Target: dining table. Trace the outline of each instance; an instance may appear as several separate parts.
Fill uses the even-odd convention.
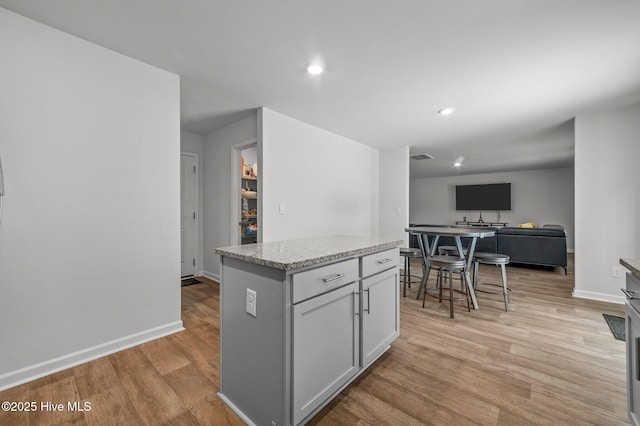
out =
[[[454,237],[457,249],[460,257],[465,260],[464,278],[474,309],[478,309],[478,305],[470,272],[472,267],[473,259],[478,238],[485,238],[494,236],[496,231],[492,228],[475,226],[469,227],[439,226],[419,226],[415,227],[409,227],[404,230],[411,234],[416,234],[419,247],[421,251],[425,267],[425,271],[418,290],[417,299],[419,299],[423,291],[426,291],[426,286],[431,268],[428,261],[428,257],[437,254],[437,250],[440,237],[445,236],[449,236]],[[471,238],[467,249],[467,254],[465,255],[462,243],[462,237]],[[427,238],[430,245],[426,248],[421,235],[424,234],[433,238]]]

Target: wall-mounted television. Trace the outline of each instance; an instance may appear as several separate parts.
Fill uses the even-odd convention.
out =
[[[467,185],[456,185],[456,210],[461,211],[468,211],[511,210],[511,183],[497,183],[495,184]]]

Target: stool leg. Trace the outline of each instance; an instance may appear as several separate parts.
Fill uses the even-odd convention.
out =
[[[506,268],[504,264],[500,264],[501,269],[503,288],[504,299],[505,307],[505,311],[509,311],[508,306],[509,302],[508,295],[508,288],[507,283]]]
[[[407,257],[407,284],[410,289],[411,287],[411,274],[410,259],[411,258]]]
[[[450,311],[450,318],[454,318],[454,305],[453,300],[454,302],[453,295],[453,280],[452,273],[451,271],[449,282],[449,291]]]
[[[406,296],[407,277],[407,271],[408,257],[405,257],[404,263],[403,280],[403,297],[407,297]]]
[[[470,305],[470,295],[468,290],[465,285],[465,292],[464,290],[465,297],[467,302],[468,312],[471,312]],[[461,285],[464,281],[464,276],[462,270],[460,273]]]
[[[473,285],[474,289],[477,289],[478,281],[479,266],[479,262],[477,261],[474,262],[473,277]]]
[[[439,301],[441,304],[442,300],[442,287],[443,283],[442,274],[442,270],[440,269],[438,269],[437,282],[437,284],[436,284],[439,290]]]
[[[424,286],[423,293],[423,301],[422,306],[424,309],[425,305],[426,298],[427,292],[427,288],[428,286],[426,281]],[[437,281],[437,278],[436,279]]]

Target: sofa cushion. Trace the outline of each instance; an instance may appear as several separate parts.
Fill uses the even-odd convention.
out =
[[[498,228],[498,234],[503,235],[513,235],[534,236],[555,237],[559,237],[566,238],[566,230],[563,228],[526,228],[508,227]]]

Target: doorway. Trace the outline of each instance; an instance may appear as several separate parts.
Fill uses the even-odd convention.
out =
[[[198,225],[197,227],[198,185],[198,155],[190,153],[181,153],[180,171],[181,175],[181,239],[181,278],[196,276],[196,261],[198,254],[197,245]]]
[[[255,243],[261,241],[261,183],[258,170],[259,153],[257,140],[253,139],[232,145],[231,156],[231,221],[232,225],[230,241],[235,245]]]

